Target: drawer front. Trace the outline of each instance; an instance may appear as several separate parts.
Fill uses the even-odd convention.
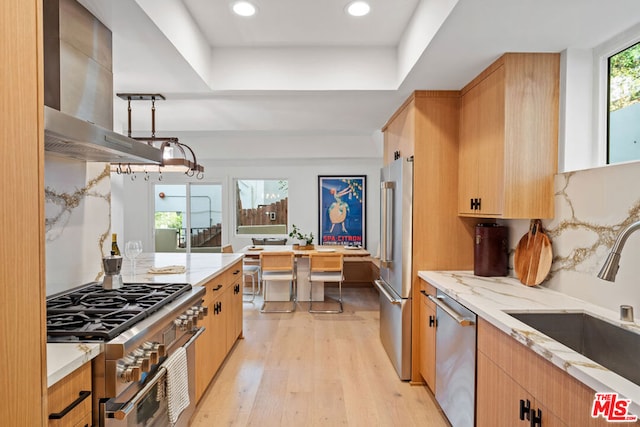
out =
[[[86,393],[91,391],[91,362],[88,362],[52,386],[48,390],[48,414],[59,414],[60,418],[56,419],[49,419],[49,426],[54,427],[68,427],[83,426],[86,424],[91,425],[92,407],[92,402],[91,395]]]

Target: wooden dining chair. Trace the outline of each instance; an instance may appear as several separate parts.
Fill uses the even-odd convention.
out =
[[[245,257],[243,257],[243,291],[243,295],[250,295],[251,298],[243,301],[248,302],[253,302],[256,295],[260,293],[260,268],[259,264],[253,263]],[[247,277],[251,279],[252,286],[252,290],[251,294],[244,293],[244,289],[246,285],[246,279]],[[234,252],[231,244],[222,246],[221,251],[223,253],[232,253]],[[257,284],[257,290],[255,289]]]
[[[290,251],[266,251],[260,253],[260,266],[264,300],[260,312],[265,313],[289,313],[295,311],[296,303],[296,282],[294,253]],[[289,282],[289,300],[292,304],[291,309],[273,309],[267,310],[266,306],[269,301],[269,296],[268,289],[273,285],[269,283],[276,281],[281,282]]]
[[[342,283],[344,279],[343,270],[344,263],[343,254],[336,253],[313,252],[309,254],[309,313],[343,313],[342,290]],[[338,300],[339,308],[336,310],[313,310],[312,285],[314,281],[329,282],[338,282],[339,294]]]

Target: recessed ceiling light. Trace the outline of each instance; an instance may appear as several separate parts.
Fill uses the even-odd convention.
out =
[[[352,16],[359,17],[367,15],[370,11],[370,7],[368,3],[364,1],[355,1],[350,3],[347,7],[347,12]]]
[[[238,1],[233,4],[232,9],[237,15],[246,17],[253,16],[256,12],[256,7],[252,3],[245,1]]]

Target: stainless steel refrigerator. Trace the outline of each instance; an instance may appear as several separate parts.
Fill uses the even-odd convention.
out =
[[[409,380],[411,376],[411,324],[412,238],[413,174],[413,157],[407,158],[401,157],[381,170],[380,199],[381,208],[380,215],[380,278],[374,282],[380,292],[380,334],[381,340],[401,380]]]

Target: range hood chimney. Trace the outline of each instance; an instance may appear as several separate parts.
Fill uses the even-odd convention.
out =
[[[80,160],[117,163],[133,162],[137,163],[160,164],[162,160],[162,150],[112,131],[113,125],[112,35],[110,30],[75,0],[43,0],[44,26],[44,98],[45,150],[50,153]]]

